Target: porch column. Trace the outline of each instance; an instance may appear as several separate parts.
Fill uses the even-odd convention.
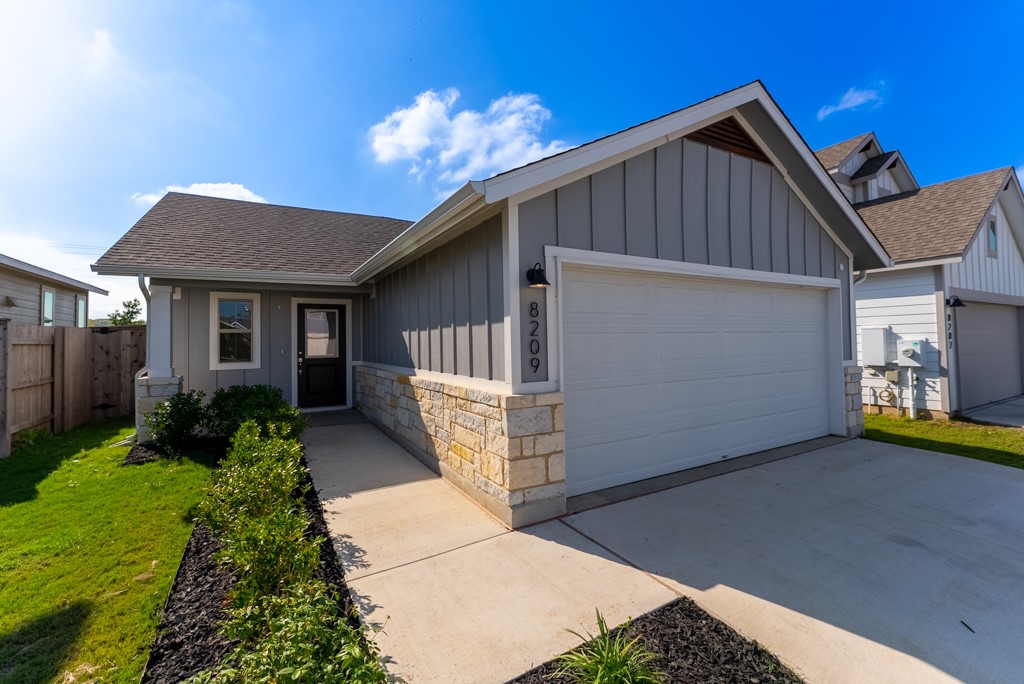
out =
[[[148,374],[150,378],[169,378],[173,376],[171,349],[171,300],[173,287],[164,285],[151,285],[149,289],[151,294],[148,311],[147,348],[147,360]]]

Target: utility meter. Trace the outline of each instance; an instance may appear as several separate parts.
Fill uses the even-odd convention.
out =
[[[911,340],[903,339],[898,342],[897,364],[901,367],[920,367],[924,365],[924,343],[920,340]]]

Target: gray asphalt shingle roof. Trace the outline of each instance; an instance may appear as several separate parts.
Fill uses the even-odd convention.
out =
[[[822,149],[815,152],[815,155],[826,169],[831,170],[837,168],[841,162],[847,158],[871,133],[865,133],[856,137],[830,146]]]
[[[413,223],[397,219],[248,202],[169,192],[96,262],[100,266],[129,265],[135,267],[192,268],[330,275],[348,275]]]
[[[960,255],[966,250],[1005,181],[1010,168],[1002,168],[855,205],[854,206],[895,262],[901,262]]]

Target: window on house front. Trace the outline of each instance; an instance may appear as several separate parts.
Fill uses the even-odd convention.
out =
[[[211,296],[210,339],[210,370],[251,369],[260,368],[260,294],[251,293],[212,292]]]
[[[55,294],[54,290],[42,289],[41,316],[41,326],[52,327],[54,324]]]
[[[988,240],[988,256],[996,256],[998,247],[997,230],[997,224],[995,220],[990,220],[988,224],[987,238]]]
[[[76,298],[76,327],[87,327],[88,323],[87,314],[88,309],[87,304],[87,297],[79,295]]]

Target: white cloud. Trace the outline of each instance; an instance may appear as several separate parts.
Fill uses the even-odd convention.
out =
[[[152,206],[168,192],[174,192],[261,203],[269,203],[265,198],[253,192],[240,183],[194,183],[188,186],[171,185],[155,193],[134,193],[131,198],[138,204],[145,206]]]
[[[453,87],[439,93],[429,90],[418,95],[411,106],[397,109],[371,128],[369,138],[377,163],[410,162],[410,173],[422,178],[430,174],[440,185],[439,194],[444,195],[470,179],[479,179],[523,165],[568,149],[568,145],[559,139],[545,143],[539,138],[542,128],[551,117],[551,112],[541,105],[537,94],[512,94],[493,100],[484,113],[470,109],[452,111],[460,93]]]
[[[882,93],[880,89],[859,89],[852,86],[840,99],[838,103],[833,105],[827,105],[820,108],[817,114],[818,121],[822,121],[832,114],[841,111],[853,109],[872,102],[876,108],[885,102]]]

